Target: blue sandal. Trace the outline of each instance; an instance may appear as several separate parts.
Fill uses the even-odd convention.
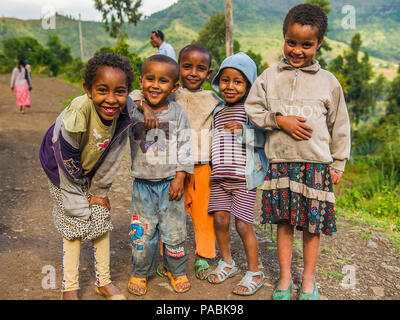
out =
[[[239,270],[234,261],[232,259],[232,264],[228,264],[221,259],[218,263],[218,266],[211,272],[207,278],[210,283],[214,284],[218,284],[223,282],[227,279],[234,276],[239,273]],[[214,282],[210,280],[210,275],[216,275],[218,279],[218,282]],[[224,270],[224,268],[230,268],[230,270],[228,271]]]
[[[241,286],[247,288],[248,290],[247,292],[243,292],[239,293],[233,292],[235,294],[243,296],[248,296],[252,295],[258,291],[263,285],[265,280],[265,276],[263,272],[261,271],[255,272],[247,271],[245,275],[242,279],[238,284],[237,286]],[[260,276],[258,275],[262,275],[262,280],[258,285],[254,280],[253,282],[253,277],[256,276]]]
[[[290,300],[290,298],[291,290],[293,285],[293,281],[291,280],[288,290],[278,290],[279,282],[278,280],[278,283],[273,293],[272,299],[275,300]]]

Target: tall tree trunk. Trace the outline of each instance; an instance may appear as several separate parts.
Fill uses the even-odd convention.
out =
[[[233,55],[233,17],[232,0],[225,0],[225,9],[226,29],[226,56],[228,57],[232,55]]]

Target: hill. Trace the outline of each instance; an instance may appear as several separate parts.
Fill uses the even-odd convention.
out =
[[[400,37],[400,2],[396,0],[331,0],[332,11],[329,15],[329,27],[328,40],[335,49],[330,53],[332,57],[340,53],[350,41],[355,32],[360,32],[363,40],[363,50],[368,50],[372,56],[382,60],[372,60],[376,64],[386,65],[387,61],[394,63],[400,61],[400,42],[396,40]],[[163,30],[169,42],[178,50],[198,36],[196,35],[212,14],[224,11],[224,0],[180,0],[175,4],[140,21],[136,27],[132,25],[127,26],[128,42],[135,51],[144,56],[154,53],[154,49],[150,45],[148,39],[151,31],[157,29]],[[260,53],[267,62],[274,61],[281,52],[282,34],[282,21],[289,8],[304,1],[292,0],[233,0],[234,12],[234,37],[240,41],[243,50],[251,49],[255,52]],[[41,20],[22,20],[11,18],[0,18],[0,39],[18,36],[32,36],[44,45],[49,34],[55,33],[59,35],[64,44],[68,44],[72,50],[72,54],[77,57],[80,53],[79,44],[78,21],[73,19],[58,15],[56,21],[56,29],[44,30],[41,25]],[[82,21],[82,28],[84,43],[85,57],[89,57],[99,48],[103,46],[111,46],[115,44],[115,40],[110,38],[104,31],[102,23],[89,21]],[[342,20],[346,17],[346,13],[342,13],[343,5],[354,5],[356,22],[355,29],[343,29]]]

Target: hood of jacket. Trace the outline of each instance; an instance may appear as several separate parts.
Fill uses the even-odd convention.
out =
[[[226,58],[222,63],[220,67],[218,72],[212,81],[212,85],[213,89],[219,92],[219,80],[223,69],[228,68],[233,68],[241,71],[250,83],[252,86],[257,77],[257,67],[254,61],[246,54],[242,52],[236,54]]]

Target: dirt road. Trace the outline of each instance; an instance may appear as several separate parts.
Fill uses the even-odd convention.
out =
[[[80,88],[57,80],[35,76],[33,80],[32,106],[24,116],[20,114],[9,86],[10,75],[0,75],[0,276],[0,299],[31,300],[59,299],[61,279],[61,237],[54,228],[51,213],[52,205],[47,186],[47,179],[39,164],[38,153],[41,140],[46,130],[55,120],[64,101],[71,96],[80,94]],[[321,299],[400,299],[400,253],[384,235],[365,226],[355,225],[339,217],[337,222],[338,232],[331,238],[322,236],[317,278]],[[256,226],[259,243],[260,264],[267,277],[264,287],[251,297],[245,298],[234,295],[231,291],[241,277],[237,276],[222,284],[213,286],[206,281],[196,280],[193,270],[193,251],[194,240],[190,218],[188,224],[190,260],[189,278],[193,286],[189,292],[179,295],[174,293],[166,280],[156,276],[149,280],[148,292],[142,299],[127,293],[127,283],[130,277],[131,265],[129,238],[129,214],[131,190],[131,179],[129,175],[130,158],[128,153],[124,158],[121,169],[110,193],[114,229],[111,234],[111,275],[115,283],[130,300],[192,299],[196,300],[237,299],[269,300],[278,279],[279,271],[276,251],[275,226],[271,234],[270,227]],[[80,271],[81,299],[100,299],[93,290],[94,279],[93,259],[90,242],[84,242],[81,252]],[[294,244],[293,265],[293,274],[295,285],[291,299],[296,299],[302,271],[302,247],[300,233],[297,232]],[[241,276],[246,272],[246,261],[242,245],[236,231],[232,230],[232,256],[242,269]],[[56,283],[50,282],[54,273]],[[259,204],[256,209],[256,218],[259,214]],[[218,261],[218,256],[213,263]]]

